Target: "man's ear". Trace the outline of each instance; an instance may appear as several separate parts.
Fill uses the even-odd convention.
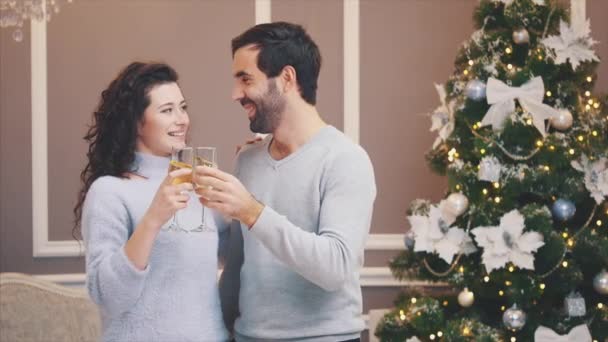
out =
[[[298,88],[297,78],[297,74],[295,69],[294,67],[290,65],[286,65],[281,72],[280,76],[283,86],[283,92],[287,92],[294,89],[297,90]]]

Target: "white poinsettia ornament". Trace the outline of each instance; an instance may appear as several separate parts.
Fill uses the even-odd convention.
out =
[[[550,36],[540,41],[548,48],[552,49],[555,59],[555,64],[564,64],[568,59],[574,71],[582,61],[600,61],[591,47],[596,43],[590,36],[590,22],[588,19],[580,29],[570,26],[563,20],[560,23],[560,36]]]
[[[443,84],[435,84],[435,87],[438,93],[440,99],[441,105],[435,109],[431,115],[432,125],[430,131],[438,131],[438,136],[433,145],[433,149],[437,147],[442,142],[446,140],[452,133],[454,129],[454,120],[455,122],[454,114],[455,100],[453,100],[448,103],[446,101],[447,94]]]
[[[580,161],[572,161],[571,163],[572,167],[579,171],[584,172],[585,176],[584,175],[585,186],[598,205],[608,196],[608,159],[604,157],[600,158],[597,160],[590,160],[587,156],[583,154]]]
[[[425,252],[438,254],[440,258],[444,260],[448,263],[452,262],[454,255],[461,253],[468,254],[475,252],[476,249],[470,236],[465,230],[457,227],[450,227],[457,218],[448,210],[446,201],[441,201],[439,206],[435,205],[430,206],[428,216],[422,215],[413,215],[407,217],[414,233],[415,242],[414,247],[414,252]]]
[[[483,247],[482,261],[488,272],[502,267],[511,262],[520,268],[534,270],[534,258],[532,254],[539,248],[544,245],[543,236],[537,232],[523,232],[525,227],[523,215],[516,209],[507,213],[501,218],[499,226],[481,227],[474,228],[471,232],[474,236],[478,246]]]

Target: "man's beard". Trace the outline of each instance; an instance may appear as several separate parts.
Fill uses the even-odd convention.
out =
[[[276,79],[270,79],[268,85],[268,91],[257,100],[247,98],[241,99],[241,104],[244,105],[250,103],[255,105],[255,115],[250,120],[250,130],[255,133],[261,133],[265,134],[274,132],[277,127],[278,127],[282,117],[282,113],[285,108],[285,100],[277,89]]]

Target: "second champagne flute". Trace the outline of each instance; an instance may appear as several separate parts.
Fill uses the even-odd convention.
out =
[[[216,154],[216,147],[196,147],[194,151],[194,166],[198,166],[217,167]],[[200,225],[196,228],[190,231],[195,232],[215,232],[214,228],[205,222],[205,208],[206,207],[202,206],[202,221]],[[201,184],[196,186],[202,186]]]
[[[179,169],[192,169],[193,161],[194,156],[192,147],[186,147],[179,149],[172,149],[171,161],[169,165],[169,172]],[[173,216],[172,221],[170,225],[167,229],[167,231],[189,232],[181,226],[178,221],[177,212]],[[176,177],[172,182],[173,185],[184,183],[192,183],[192,173],[181,177]]]

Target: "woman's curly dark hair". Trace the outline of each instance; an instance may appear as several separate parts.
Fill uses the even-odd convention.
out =
[[[87,193],[91,185],[96,179],[107,175],[125,178],[135,158],[136,143],[138,135],[138,125],[142,119],[145,110],[150,103],[149,92],[156,86],[163,84],[177,82],[178,76],[175,70],[167,64],[159,63],[151,63],[133,62],[121,71],[118,75],[101,94],[101,99],[93,114],[92,123],[83,139],[88,142],[87,163],[80,175],[82,186],[78,194],[78,199],[73,211],[75,218],[72,234],[75,239],[79,240],[83,205]]]

